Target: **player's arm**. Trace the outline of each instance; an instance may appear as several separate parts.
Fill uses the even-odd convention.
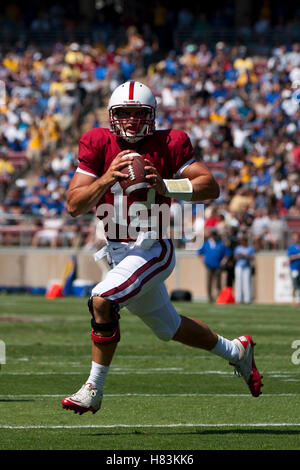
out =
[[[119,153],[113,161],[107,171],[100,178],[76,171],[70,183],[67,193],[67,210],[71,216],[75,217],[91,211],[109,188],[111,186],[120,178],[128,178],[120,170],[132,161],[132,157],[126,157],[126,154],[131,152],[130,150],[126,150]]]
[[[199,162],[195,161],[186,167],[181,174],[181,178],[185,179],[186,178],[190,180],[192,187],[192,195],[190,200],[196,202],[203,201],[209,199],[218,199],[220,192],[219,185],[209,170],[203,165]]]
[[[197,202],[209,199],[215,199],[219,197],[220,192],[218,184],[209,170],[199,162],[194,162],[189,165],[181,172],[180,179],[167,180],[162,178],[157,171],[155,167],[147,160],[150,165],[144,168],[149,172],[146,177],[149,181],[151,185],[159,194],[173,198]]]

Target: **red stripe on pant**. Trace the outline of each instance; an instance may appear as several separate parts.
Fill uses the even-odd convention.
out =
[[[162,244],[162,251],[159,257],[152,258],[152,259],[136,271],[122,284],[101,294],[102,297],[108,297],[112,295],[116,295],[127,288],[137,280],[139,275],[140,275],[156,264],[160,263],[164,258],[167,252],[167,246],[165,241],[161,239],[160,243]],[[124,302],[138,293],[142,289],[143,285],[151,279],[162,270],[160,266],[147,275],[135,289],[131,292],[113,300],[118,303]],[[165,270],[170,265],[173,255],[174,248],[172,242],[168,241],[171,247],[170,254],[164,268]]]
[[[117,302],[124,302],[138,293],[139,293],[142,288],[146,283],[160,272],[161,272],[161,267],[158,267],[157,269],[152,272],[142,280],[140,285],[132,292],[121,298],[117,299]],[[171,246],[171,250],[167,262],[164,266],[164,269],[167,269],[172,261],[174,248],[173,249],[173,244],[169,242]]]

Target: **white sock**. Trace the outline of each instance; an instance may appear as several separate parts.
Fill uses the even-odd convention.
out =
[[[209,351],[229,361],[234,363],[235,362],[239,359],[239,348],[234,342],[222,337],[223,336],[218,336],[218,340],[216,345]]]
[[[86,383],[90,383],[99,390],[101,390],[102,391],[104,384],[109,368],[109,366],[105,366],[92,361],[92,367],[91,365],[90,375]]]

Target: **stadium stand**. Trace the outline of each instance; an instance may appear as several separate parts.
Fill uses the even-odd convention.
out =
[[[232,228],[248,232],[257,249],[283,249],[288,241],[287,228],[300,229],[300,201],[298,196],[300,184],[300,117],[297,82],[300,77],[299,15],[274,22],[267,18],[254,18],[251,24],[244,22],[237,28],[233,28],[233,12],[220,10],[204,14],[189,7],[174,9],[173,16],[167,16],[162,3],[147,13],[151,21],[138,22],[121,12],[115,17],[109,10],[98,11],[94,18],[81,20],[79,13],[70,15],[69,5],[56,9],[52,4],[30,19],[26,13],[20,22],[22,7],[3,11],[0,17],[2,43],[0,47],[0,78],[6,85],[6,101],[1,106],[0,126],[1,240],[2,245],[39,245],[43,217],[56,217],[63,220],[54,246],[69,246],[73,239],[81,246],[92,246],[91,233],[95,229],[92,213],[82,239],[78,237],[80,222],[72,220],[66,215],[64,199],[65,190],[76,167],[77,142],[80,135],[92,127],[108,125],[105,107],[110,91],[126,79],[135,78],[148,83],[155,92],[159,105],[156,128],[175,127],[185,130],[189,134],[197,156],[212,170],[222,188],[218,201],[206,201],[205,217],[209,218],[212,211],[216,214],[215,223],[225,238]],[[266,211],[265,225],[261,221],[260,210]],[[174,31],[167,39],[165,31]],[[275,220],[274,213],[278,213],[280,221]]]

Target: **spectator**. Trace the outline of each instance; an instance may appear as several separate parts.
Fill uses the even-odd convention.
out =
[[[287,230],[287,224],[285,220],[281,218],[278,212],[274,210],[270,214],[270,221],[268,225],[267,232],[265,236],[266,247],[271,250],[275,249],[276,251],[284,246],[284,236]]]
[[[290,270],[292,285],[292,305],[295,306],[300,303],[300,236],[299,232],[293,232],[291,238],[291,242],[287,249],[287,255],[289,259],[290,265]]]
[[[7,156],[2,156],[4,157],[0,158],[0,176],[8,176],[13,174],[15,170],[15,169],[12,163]]]
[[[235,227],[231,227],[226,237],[225,243],[226,247],[226,259],[223,265],[223,268],[226,273],[226,281],[225,283],[226,287],[233,287],[235,275],[235,262],[234,251],[237,245],[237,230]]]
[[[213,206],[206,210],[205,215],[205,228],[213,228],[217,226],[219,224],[220,220],[218,213],[218,208]]]
[[[285,217],[300,218],[300,170],[300,118],[299,97],[293,83],[300,78],[300,48],[297,40],[291,45],[280,44],[272,49],[265,50],[264,44],[252,44],[253,54],[242,45],[230,47],[221,40],[212,48],[205,43],[205,32],[212,28],[204,14],[180,6],[174,16],[177,26],[172,33],[177,37],[178,26],[192,35],[182,46],[175,42],[169,51],[153,49],[159,32],[163,44],[170,44],[174,37],[164,38],[170,15],[163,2],[156,2],[150,13],[155,16],[155,27],[143,27],[145,19],[141,18],[141,28],[131,26],[127,20],[123,22],[124,47],[119,47],[117,39],[108,40],[113,30],[113,22],[103,10],[91,26],[92,37],[101,38],[102,44],[78,43],[75,36],[66,44],[58,41],[54,44],[28,44],[24,41],[16,42],[15,48],[2,44],[0,48],[0,80],[6,83],[6,103],[0,107],[0,159],[7,153],[25,151],[32,171],[38,170],[46,179],[56,177],[58,184],[56,189],[41,192],[42,196],[51,199],[51,208],[62,211],[56,199],[50,194],[66,187],[75,168],[76,152],[61,161],[67,139],[76,137],[84,132],[87,121],[97,109],[104,104],[107,94],[123,81],[123,75],[129,78],[140,72],[156,92],[160,107],[157,116],[157,128],[175,127],[182,128],[183,122],[196,151],[197,157],[211,166],[220,176],[221,195],[217,203],[218,222],[212,219],[205,222],[219,230],[223,226],[233,225],[257,234],[255,249],[278,249],[278,234],[273,238],[275,227],[279,228]],[[57,24],[75,27],[75,19],[67,19],[65,9],[53,15],[48,8],[42,17],[31,18],[30,22],[40,31],[41,25]],[[0,189],[3,194],[21,170],[18,162],[13,171],[1,179],[6,181]],[[29,214],[36,214],[45,208],[39,203],[21,207]],[[26,187],[17,204],[23,204],[32,188]],[[244,34],[252,34],[253,26],[248,20]],[[48,162],[54,152],[58,156],[50,169]],[[263,223],[257,210],[264,210],[267,224]],[[107,126],[100,118],[94,120],[95,126]],[[214,209],[208,200],[206,204],[207,213]],[[280,221],[271,215],[274,210],[279,212]],[[151,60],[145,69],[145,55]],[[202,40],[198,41],[191,38],[196,34]],[[280,31],[289,26],[280,23]],[[261,224],[267,229],[260,232]],[[220,19],[218,12],[213,19]],[[298,20],[291,24],[297,27]],[[225,223],[220,210],[221,204]]]
[[[56,216],[54,210],[48,210],[44,215],[43,223],[43,227],[38,231],[36,233],[33,238],[32,242],[32,246],[34,247],[47,245],[55,249],[58,245],[59,236],[64,222],[62,218]]]
[[[254,259],[255,253],[253,246],[248,246],[248,236],[245,234],[241,235],[241,236],[238,244],[234,250],[235,266],[235,301],[238,303],[242,303],[249,304],[252,299],[252,264]]]
[[[209,302],[215,302],[215,301],[221,290],[221,267],[225,264],[227,260],[226,255],[226,246],[220,238],[216,230],[211,230],[209,237],[205,240],[203,245],[198,251],[198,255],[203,256],[203,261],[206,268],[207,276],[207,296]],[[216,295],[213,294],[213,290],[216,290]]]
[[[248,188],[246,188],[242,187],[238,189],[237,190],[231,200],[229,206],[230,210],[234,213],[237,213],[241,212],[246,208],[247,208],[253,204],[254,200],[253,196],[251,192]]]
[[[266,234],[268,233],[270,221],[270,217],[268,215],[268,210],[266,209],[258,209],[256,212],[254,220],[251,229],[252,234],[253,238],[253,242],[256,250],[257,251],[265,247],[265,242]]]

